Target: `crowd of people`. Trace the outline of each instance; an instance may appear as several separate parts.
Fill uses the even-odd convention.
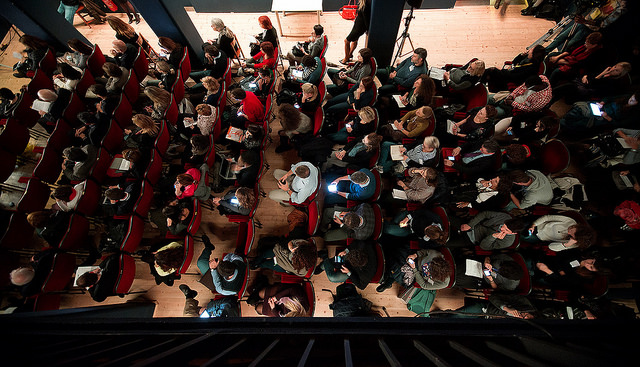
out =
[[[626,309],[604,297],[610,283],[622,283],[637,275],[637,253],[631,240],[640,225],[638,131],[638,48],[614,48],[609,39],[621,36],[606,27],[626,13],[603,8],[594,20],[599,29],[567,35],[575,48],[546,49],[538,44],[514,58],[511,68],[488,68],[476,57],[463,66],[429,67],[427,49],[416,47],[408,58],[386,68],[378,67],[372,50],[361,47],[352,63],[358,39],[368,27],[370,1],[360,0],[354,28],[345,41],[344,68],[326,68],[327,38],[321,25],[315,25],[308,40],[288,52],[289,69],[279,77],[277,59],[282,53],[276,31],[267,15],[257,18],[262,30],[250,47],[252,56],[230,68],[238,54],[235,34],[217,17],[210,21],[219,38],[204,43],[204,68],[179,76],[186,48],[173,40],[160,36],[163,57],[141,75],[135,65],[144,54],[137,32],[116,17],[106,17],[116,34],[113,47],[96,69],[90,64],[96,48],[74,39],[67,44],[73,53],[59,53],[50,88],[34,91],[43,108],[37,122],[52,135],[64,129],[66,146],[58,148],[62,164],[51,207],[30,213],[26,219],[50,247],[33,257],[31,264],[12,271],[11,281],[27,299],[40,293],[56,256],[81,247],[90,253],[81,265],[94,266],[75,281],[98,302],[117,294],[115,283],[127,256],[146,262],[158,285],[173,286],[190,265],[202,207],[250,223],[260,200],[260,180],[274,180],[278,187],[264,196],[291,209],[286,237],[264,236],[250,253],[243,243],[220,258],[212,257],[215,245],[205,233],[200,238],[205,247],[196,262],[204,285],[218,295],[202,307],[188,284],[178,286],[186,297],[184,316],[239,316],[239,300],[245,293],[258,314],[273,317],[311,316],[314,299],[305,286],[307,279],[325,273],[329,281],[364,289],[373,282],[377,292],[389,292],[395,282],[412,294],[456,287],[468,293],[491,294],[487,298],[465,300],[465,306],[446,315],[469,317],[497,315],[521,318],[568,317],[546,310],[573,307],[572,318],[627,317]],[[39,70],[40,61],[51,49],[44,41],[25,35],[19,40],[27,49],[15,76],[24,77]],[[275,130],[276,154],[295,149],[299,158],[263,177],[263,159],[271,128]],[[103,224],[93,231],[93,244],[69,244],[66,235],[76,215],[91,216]],[[133,218],[141,218],[168,235],[130,245]],[[2,117],[10,117],[28,90],[18,93],[2,88]],[[249,270],[282,275],[275,284],[261,275],[248,284]],[[132,77],[144,87],[131,99],[123,90]],[[568,112],[560,116],[550,108],[556,102],[568,104]],[[78,98],[83,106],[71,117],[65,108]],[[81,91],[77,87],[91,73],[96,83]],[[161,175],[154,173],[157,158],[165,162]],[[132,107],[122,115],[126,100]],[[217,154],[214,144],[226,146]],[[183,99],[178,84],[188,92]]]

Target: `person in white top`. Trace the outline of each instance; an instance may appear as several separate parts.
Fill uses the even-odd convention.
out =
[[[277,168],[274,172],[274,176],[277,180],[279,189],[274,190],[269,193],[269,198],[282,204],[289,205],[289,200],[295,204],[301,204],[311,195],[315,192],[318,185],[319,175],[318,168],[309,162],[301,162],[292,165],[290,171],[285,171]]]
[[[66,212],[73,210],[76,208],[80,199],[84,193],[85,190],[86,180],[79,183],[74,186],[68,185],[61,185],[56,188],[53,193],[53,196],[59,209]]]
[[[594,233],[590,226],[583,224],[579,224],[573,219],[569,217],[561,215],[546,215],[535,220],[529,230],[530,236],[534,236],[541,241],[550,242],[549,249],[556,252],[576,248],[585,249],[592,245],[595,239]]]

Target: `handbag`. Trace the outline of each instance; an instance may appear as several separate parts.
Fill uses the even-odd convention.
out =
[[[344,6],[343,6],[339,9],[339,13],[342,18],[346,20],[354,20],[357,16],[357,12],[358,6],[355,2],[355,0],[350,0],[348,4]]]

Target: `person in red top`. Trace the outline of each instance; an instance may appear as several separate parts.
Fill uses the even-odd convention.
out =
[[[556,86],[560,84],[564,81],[569,81],[581,74],[593,73],[594,69],[598,69],[602,68],[606,52],[602,52],[603,46],[602,42],[603,36],[600,32],[594,32],[588,35],[583,46],[579,46],[570,53],[564,52],[557,55],[549,55],[547,62],[547,67],[551,70],[546,73],[549,77],[552,86]]]
[[[233,116],[231,120],[231,125],[240,129],[244,129],[247,121],[253,123],[261,124],[264,118],[264,107],[256,95],[252,92],[244,90],[240,88],[236,88],[231,91],[231,95],[236,99],[241,101],[241,105],[238,111],[237,116]]]
[[[263,68],[275,69],[277,60],[275,55],[275,50],[274,46],[271,42],[265,41],[260,44],[260,52],[255,55],[252,59],[247,59],[247,61],[242,63],[242,67],[258,69]]]
[[[177,199],[181,199],[193,196],[198,186],[201,176],[201,172],[196,168],[192,168],[187,170],[185,174],[179,174],[174,185],[176,197]]]

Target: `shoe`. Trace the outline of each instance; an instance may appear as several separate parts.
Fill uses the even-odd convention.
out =
[[[595,155],[601,152],[601,148],[595,145],[595,144],[591,144],[593,145],[589,146],[588,150]]]
[[[577,244],[572,245],[568,247],[561,243],[552,243],[548,245],[549,250],[556,252],[559,252],[565,250],[572,249],[577,247]]]
[[[316,267],[314,271],[314,275],[317,275],[322,273],[323,271],[324,273],[323,262],[322,262],[317,266]]]
[[[140,16],[137,12],[135,15],[135,23],[138,24],[140,23],[141,19],[140,20]]]
[[[384,292],[387,289],[391,288],[393,284],[392,282],[386,282],[386,281],[382,283],[377,287],[376,286],[376,291],[380,293]]]
[[[21,72],[20,72],[13,73],[13,76],[19,78],[27,78],[27,75],[25,73]]]
[[[215,246],[211,243],[210,238],[205,234],[203,234],[201,238],[204,245],[204,246],[212,251],[216,250],[215,249]]]
[[[191,299],[196,297],[198,293],[197,291],[191,289],[185,284],[181,284],[179,287],[179,288],[183,293],[187,299]]]
[[[133,23],[134,19],[131,15],[128,14],[128,19],[129,17],[128,23],[131,24]]]

